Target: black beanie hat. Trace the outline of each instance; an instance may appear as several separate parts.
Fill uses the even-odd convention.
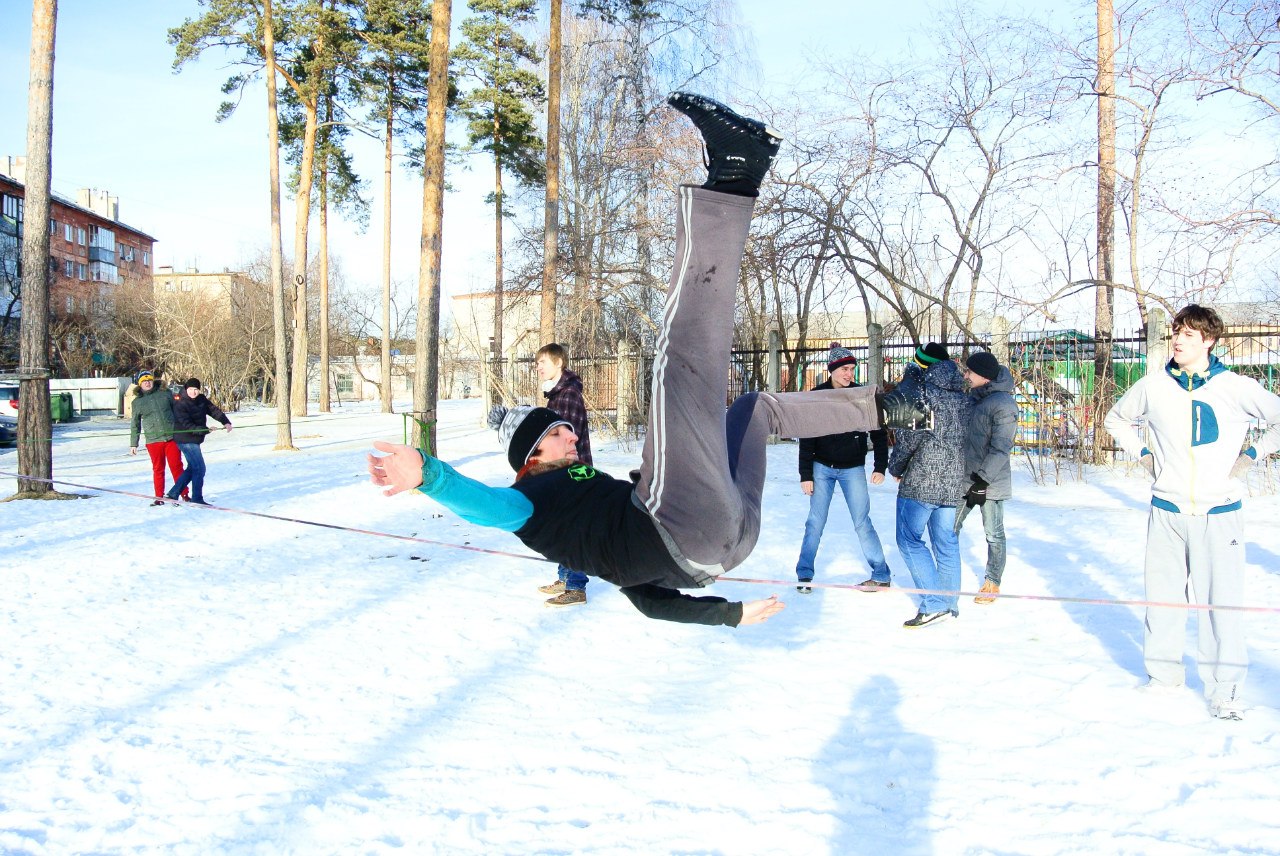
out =
[[[527,462],[541,442],[552,429],[560,425],[573,426],[554,411],[544,407],[534,407],[522,405],[509,409],[498,403],[490,411],[487,418],[488,427],[499,431],[499,439],[505,447],[509,464],[517,474]]]
[[[973,372],[990,381],[994,381],[998,377],[1000,370],[1000,364],[992,353],[984,351],[972,353],[966,360],[967,367]]]
[[[914,361],[923,368],[927,368],[934,364],[949,359],[949,354],[944,346],[936,342],[929,342],[924,346],[917,349],[914,356]]]
[[[201,381],[198,378],[192,377],[187,379],[184,385],[184,388],[193,388],[193,387],[198,389],[202,387]]]

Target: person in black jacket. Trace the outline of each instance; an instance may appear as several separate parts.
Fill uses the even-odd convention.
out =
[[[869,496],[865,466],[869,441],[873,452],[873,472],[869,479],[873,485],[884,483],[888,457],[887,431],[879,429],[872,431],[847,431],[819,437],[801,439],[799,449],[799,472],[802,492],[810,497],[810,508],[796,570],[799,593],[811,593],[815,559],[824,530],[836,485],[840,486],[861,546],[862,552],[872,576],[861,584],[867,590],[890,587],[891,577],[879,536],[869,516]],[[828,357],[829,379],[816,386],[815,390],[845,389],[853,385],[857,359],[849,349],[833,344]]]
[[[677,92],[667,102],[692,120],[706,142],[710,163],[707,183],[679,188],[676,222],[676,254],[654,360],[652,394],[641,464],[633,482],[616,479],[578,461],[573,427],[549,409],[523,406],[491,414],[518,480],[511,487],[495,488],[462,476],[445,462],[408,446],[376,441],[367,462],[372,483],[389,496],[416,488],[473,523],[512,531],[525,545],[548,559],[613,583],[648,617],[687,623],[734,626],[763,622],[784,608],[775,596],[747,603],[680,594],[679,588],[703,588],[748,558],[759,534],[767,439],[772,434],[801,437],[880,428],[879,402],[871,388],[783,394],[751,393],[738,398],[726,413],[724,405],[739,270],[758,188],[782,140],[763,125],[703,96]]]
[[[180,494],[190,485],[192,504],[209,505],[202,496],[206,467],[202,453],[201,445],[208,431],[207,418],[212,418],[223,424],[229,433],[232,429],[232,423],[224,413],[201,392],[201,381],[193,377],[185,381],[183,393],[173,405],[175,431],[174,439],[186,461],[186,469],[166,496],[171,500],[177,500]]]

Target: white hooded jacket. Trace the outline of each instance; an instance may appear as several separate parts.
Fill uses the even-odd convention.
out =
[[[1203,373],[1184,372],[1171,361],[1162,372],[1141,378],[1112,408],[1103,425],[1126,452],[1138,458],[1149,450],[1154,459],[1153,505],[1178,513],[1202,515],[1239,509],[1246,486],[1229,475],[1242,450],[1259,460],[1280,449],[1280,399],[1253,380],[1233,373],[1211,355],[1209,368]],[[1249,426],[1256,421],[1265,423],[1267,430],[1255,445],[1243,450]],[[1136,426],[1144,423],[1150,432],[1147,445]]]

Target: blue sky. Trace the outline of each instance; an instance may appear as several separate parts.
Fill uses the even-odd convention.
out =
[[[120,220],[157,238],[155,264],[214,271],[237,266],[268,244],[268,192],[264,92],[259,84],[231,119],[219,125],[213,117],[223,97],[218,89],[229,72],[213,53],[174,73],[165,30],[200,11],[194,0],[138,0],[108,4],[93,0],[63,0],[59,5],[54,117],[54,192],[73,197],[80,186],[107,190],[120,199]],[[925,0],[903,0],[893,5],[841,2],[793,2],[780,14],[777,0],[739,0],[740,17],[754,41],[762,86],[785,92],[811,54],[893,49],[928,14]],[[450,174],[458,190],[446,199],[445,287],[448,294],[487,289],[491,281],[490,214],[483,202],[488,173],[479,163],[471,173]],[[31,5],[21,2],[0,33],[0,155],[24,153]],[[340,221],[331,224],[331,247],[353,285],[376,284],[381,271],[381,147],[375,142],[355,143],[358,169],[371,180],[372,215],[367,235]],[[420,181],[397,170],[393,192],[393,278],[416,283],[421,196]],[[465,2],[455,0],[454,22],[468,15]],[[291,208],[288,204],[285,251],[291,251]]]

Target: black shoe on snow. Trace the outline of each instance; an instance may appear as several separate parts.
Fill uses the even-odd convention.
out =
[[[667,103],[690,119],[702,135],[707,151],[708,178],[703,187],[715,191],[751,197],[755,197],[772,161],[779,149],[782,137],[762,122],[744,117],[718,101],[698,94],[678,91],[668,95]]]
[[[795,587],[798,593],[810,594],[813,590],[811,586],[807,584],[807,581],[803,581]]]
[[[915,617],[904,622],[904,628],[913,629],[929,626],[943,622],[953,617],[951,611],[938,611],[940,612],[928,613],[918,612]]]

